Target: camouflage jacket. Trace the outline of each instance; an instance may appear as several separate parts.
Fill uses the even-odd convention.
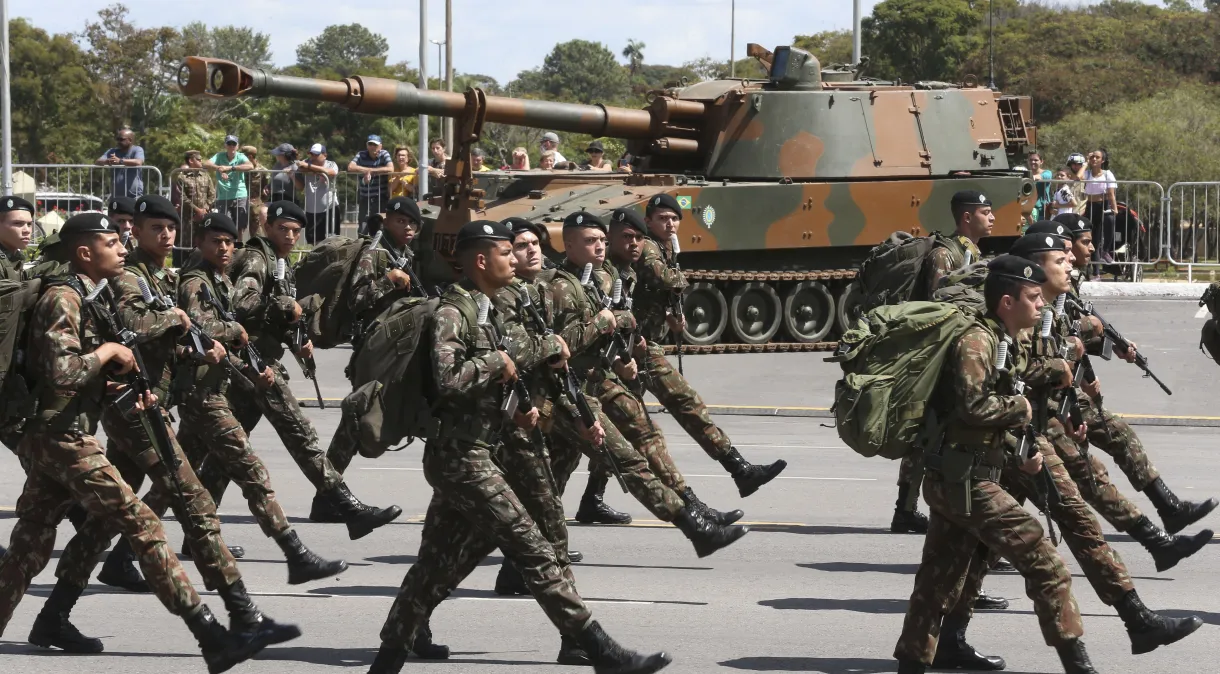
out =
[[[375,317],[402,294],[386,275],[391,268],[391,255],[400,259],[405,257],[408,265],[414,269],[414,254],[409,248],[398,249],[384,236],[376,249],[367,245],[362,252],[350,279],[353,302],[353,315],[359,320],[367,321]]]
[[[434,379],[439,393],[437,416],[443,421],[442,436],[490,443],[503,424],[500,407],[508,388],[499,381],[506,367],[493,340],[493,330],[474,324],[479,298],[484,296],[468,278],[450,288],[444,295],[434,317],[432,362]],[[562,353],[559,341],[553,338],[530,335],[519,321],[505,321],[493,301],[488,318],[496,334],[506,340],[508,353],[520,373],[528,372],[543,362]]]
[[[10,251],[0,246],[0,280],[23,281],[29,280],[27,274],[24,268],[25,257],[23,251]]]
[[[580,379],[598,381],[613,374],[605,370],[600,359],[600,352],[610,338],[601,332],[608,324],[597,316],[603,305],[578,283],[582,270],[566,258],[560,269],[556,270],[551,286],[553,301],[552,328],[567,343],[571,356],[569,363]],[[605,293],[610,289],[605,283],[609,275],[595,273],[593,279]]]
[[[649,236],[642,239],[640,259],[633,265],[638,281],[634,294],[633,309],[641,327],[641,333],[648,342],[659,342],[666,330],[666,318],[676,296],[680,297],[688,285],[683,273],[671,264],[670,253],[660,242]]]
[[[238,321],[245,326],[251,342],[266,359],[277,362],[284,354],[284,343],[293,316],[295,304],[295,276],[292,264],[285,264],[285,276],[282,282],[274,278],[276,263],[273,245],[264,237],[256,237],[246,243],[243,254],[238,256],[228,275],[233,281],[232,307]]]
[[[1086,351],[1089,355],[1101,355],[1104,344],[1104,331],[1088,317],[1070,307],[1067,312],[1071,318],[1077,322],[1078,335],[1084,344]],[[1085,275],[1073,270],[1071,278],[1072,287],[1069,298],[1078,304],[1083,305],[1084,301],[1081,297],[1081,291],[1082,285],[1085,280]]]
[[[192,169],[182,171],[177,178],[177,187],[179,195],[179,207],[182,212],[184,222],[191,222],[202,219],[195,217],[194,209],[210,210],[217,198],[217,191],[210,175],[202,169]]]
[[[518,277],[510,286],[498,293],[494,301],[504,323],[519,322],[531,338],[541,339],[552,329],[554,308],[552,291],[549,284],[537,277],[531,282]],[[563,394],[562,370],[544,366],[540,366],[519,373],[530,392],[532,402],[540,411],[545,431],[549,430],[549,421],[552,415],[552,405],[560,403],[574,410],[574,406]],[[518,293],[526,293],[535,311],[531,311],[524,306]],[[518,428],[512,431],[524,437],[525,433]]]
[[[182,333],[178,316],[170,310],[156,310],[146,304],[138,285],[138,278],[144,278],[152,291],[174,301],[177,295],[178,278],[174,272],[162,267],[140,248],[128,258],[124,270],[112,283],[116,291],[122,319],[127,328],[136,333],[142,357],[148,370],[145,374],[159,397],[166,399],[172,381],[175,362],[180,352],[176,342]]]
[[[232,314],[232,303],[233,287],[228,278],[204,260],[199,266],[184,274],[178,286],[177,297],[178,306],[184,310],[193,323],[199,326],[208,335],[222,344],[229,352],[230,362],[239,362],[232,354],[239,346],[242,325],[234,318],[226,318],[225,313]],[[222,393],[226,390],[228,379],[224,366],[199,364],[195,374],[195,387],[206,392]],[[203,287],[207,287],[218,307],[204,299]]]
[[[966,258],[969,253],[971,263],[979,261],[982,257],[980,249],[969,239],[962,235],[955,234],[948,237],[942,237],[938,239],[943,245],[936,245],[929,255],[925,267],[928,280],[929,295],[940,287],[940,279],[967,264]]]
[[[38,419],[50,428],[63,431],[73,426],[89,434],[95,433],[106,389],[106,382],[101,363],[95,352],[108,338],[94,311],[85,308],[83,292],[66,283],[59,283],[46,289],[35,306],[31,320],[26,371],[37,392],[39,404]],[[96,286],[85,275],[72,275],[86,295]]]

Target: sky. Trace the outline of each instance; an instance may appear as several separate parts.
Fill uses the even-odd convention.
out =
[[[505,84],[523,70],[538,67],[555,43],[573,39],[600,41],[618,55],[630,39],[645,42],[645,63],[676,65],[705,56],[728,60],[732,41],[737,58],[743,58],[747,42],[756,42],[769,49],[791,42],[794,35],[852,27],[851,0],[736,0],[736,40],[730,40],[730,0],[453,0],[454,67],[458,72],[486,74]],[[415,0],[245,0],[218,5],[186,0],[123,0],[137,26],[181,26],[197,20],[212,25],[242,25],[270,35],[274,64],[284,66],[294,63],[296,46],[332,24],[359,23],[387,38],[390,48],[389,61],[419,64],[419,2]],[[78,33],[109,0],[9,0],[10,16],[27,18],[35,25],[53,33]],[[429,40],[444,40],[444,0],[428,0]],[[437,72],[437,48],[429,44],[428,73]],[[868,15],[878,0],[861,0],[864,15]]]

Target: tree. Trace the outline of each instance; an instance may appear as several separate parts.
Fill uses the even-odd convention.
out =
[[[736,61],[736,69],[730,69],[729,61],[722,61],[709,57],[702,57],[683,64],[682,68],[690,71],[702,80],[728,79],[732,77],[739,79],[765,79],[768,75],[758,61],[752,58],[746,58]]]
[[[633,39],[629,39],[627,45],[622,52],[622,56],[628,60],[629,64],[629,73],[633,78],[642,66],[644,57],[643,50],[647,45],[642,42],[638,42]]]
[[[181,28],[181,42],[184,55],[192,55],[205,56],[229,60],[251,68],[269,68],[273,65],[269,35],[257,32],[249,28],[233,26],[209,27],[201,22],[193,22]]]
[[[961,63],[980,41],[976,31],[985,15],[987,4],[965,0],[883,0],[874,7],[873,14],[862,21],[863,38],[872,63],[886,75],[909,81],[932,80],[954,80],[958,78]]]
[[[127,20],[129,11],[124,5],[116,4],[100,10],[97,21],[87,24],[81,36],[88,48],[86,65],[96,83],[95,89],[102,111],[113,129],[129,123],[137,132],[161,124],[169,116],[170,108],[181,100],[174,90],[174,100],[170,100],[169,93],[179,66],[178,55],[173,48],[181,36],[173,29],[168,27],[144,29],[138,28]]]
[[[585,103],[616,103],[625,98],[629,91],[627,71],[617,62],[613,53],[604,44],[582,40],[572,40],[557,44],[545,58],[541,68],[522,72],[510,87],[516,92],[538,95],[553,99]]]
[[[321,34],[302,43],[296,50],[297,64],[305,73],[316,73],[325,70],[334,71],[345,77],[370,65],[384,65],[388,51],[387,39],[355,23],[344,25],[332,25],[325,28]]]
[[[851,64],[853,53],[853,36],[852,31],[845,29],[841,30],[824,31],[810,35],[798,35],[793,38],[793,46],[806,50],[813,54],[824,67],[839,64]]]

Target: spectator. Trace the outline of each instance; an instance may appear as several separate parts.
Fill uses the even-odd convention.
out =
[[[336,163],[327,159],[326,149],[322,144],[314,143],[309,150],[309,159],[298,162],[294,180],[297,187],[304,195],[304,209],[307,221],[304,228],[306,241],[311,244],[317,243],[332,233],[338,234],[339,224],[337,208],[338,198],[335,188],[335,180],[338,174],[338,167]]]
[[[512,163],[510,167],[513,170],[530,170],[530,162],[528,154],[524,147],[517,147],[512,150],[511,159]]]
[[[258,151],[255,146],[247,145],[241,147],[242,153],[246,155],[253,167],[248,177],[249,208],[252,213],[257,213],[264,202],[264,193],[268,191],[268,176],[265,169],[257,159]],[[261,235],[262,231],[258,225],[257,218],[253,218],[250,235],[255,236]]]
[[[556,153],[552,151],[545,151],[540,154],[539,167],[540,170],[554,170],[556,162]]]
[[[559,139],[558,135],[553,132],[545,132],[540,143],[541,151],[546,152],[550,151],[554,153],[554,163],[566,163],[566,158],[558,151]]]
[[[1104,149],[1092,151],[1088,156],[1088,167],[1084,179],[1084,192],[1088,200],[1086,215],[1092,223],[1095,245],[1095,259],[1105,263],[1114,263],[1112,255],[1115,245],[1115,217],[1118,209],[1116,197],[1117,184],[1114,175],[1108,168],[1108,155]]]
[[[1073,180],[1068,169],[1062,168],[1055,173],[1055,181],[1059,186],[1052,199],[1053,216],[1077,212],[1080,204],[1074,192]]]
[[[268,203],[283,200],[296,202],[297,191],[295,186],[293,173],[297,170],[298,152],[291,144],[283,143],[271,151],[275,163],[265,189],[264,200]]]
[[[1037,222],[1044,219],[1043,215],[1048,213],[1048,207],[1051,201],[1051,184],[1052,174],[1050,170],[1043,167],[1043,161],[1039,152],[1033,152],[1028,155],[1027,161],[1029,165],[1030,177],[1034,182],[1037,199],[1032,214],[1032,221]]]
[[[418,181],[415,168],[410,166],[410,150],[403,146],[399,146],[394,149],[393,155],[394,167],[394,174],[390,179],[390,192],[391,198],[401,196],[414,197]]]
[[[113,171],[112,195],[137,199],[143,194],[143,184],[140,167],[144,164],[145,157],[143,147],[134,144],[134,132],[129,128],[125,127],[116,133],[115,140],[117,146],[109,149],[94,162],[97,166],[123,166],[132,168]]]
[[[239,140],[234,134],[225,137],[225,151],[216,153],[212,158],[203,163],[204,168],[216,171],[217,193],[216,210],[226,214],[239,227],[239,234],[249,227],[248,193],[245,178],[241,173],[254,169],[253,165],[245,155],[238,150]]]
[[[629,173],[633,173],[632,164],[634,160],[634,156],[628,153],[624,153],[618,160],[615,170],[616,172]]]
[[[177,247],[192,248],[198,244],[198,226],[206,216],[217,198],[217,190],[209,174],[204,170],[201,153],[197,150],[190,150],[185,153],[185,168],[179,171],[174,181],[171,198],[181,217],[183,226],[176,243]]]
[[[446,145],[444,140],[440,138],[433,138],[430,143],[430,148],[431,158],[429,161],[429,177],[435,179],[439,179],[444,177],[444,171],[449,157],[446,153]]]
[[[486,153],[481,147],[476,147],[471,150],[471,172],[484,172],[492,170],[491,168],[486,165]]]
[[[360,151],[348,165],[347,171],[361,175],[357,191],[359,232],[364,233],[369,215],[382,213],[389,198],[388,174],[393,171],[392,159],[389,153],[383,149],[380,135],[370,135],[367,140],[365,150]]]
[[[586,153],[590,159],[584,164],[580,166],[582,170],[602,171],[609,172],[612,168],[609,162],[605,160],[604,153],[604,148],[601,142],[595,140],[590,143],[586,149]]]

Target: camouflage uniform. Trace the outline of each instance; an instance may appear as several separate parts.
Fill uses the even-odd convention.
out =
[[[498,545],[515,564],[537,602],[563,635],[576,636],[591,622],[591,613],[577,593],[573,581],[557,561],[555,550],[532,520],[493,459],[502,432],[500,406],[505,387],[498,382],[504,368],[503,359],[491,342],[489,332],[471,324],[480,294],[468,280],[452,287],[445,295],[434,319],[433,371],[440,393],[437,414],[443,424],[437,438],[428,440],[424,452],[424,475],[435,491],[423,527],[418,561],[409,569],[381,632],[382,644],[407,649],[436,606]],[[519,323],[503,324],[493,309],[491,319],[509,338],[515,361],[523,372],[562,352],[556,339],[530,337]]]
[[[186,247],[198,246],[200,231],[197,226],[203,219],[196,216],[194,209],[212,210],[217,198],[217,189],[209,173],[202,169],[188,169],[179,172],[176,184],[178,195],[177,205],[180,210],[183,230],[178,237],[178,245]]]
[[[33,300],[32,294],[37,292],[40,287],[38,283],[30,283],[39,277],[24,270],[25,255],[23,251],[9,251],[0,246],[0,301],[25,303]],[[18,412],[8,413],[6,409],[0,417],[14,417],[11,421],[5,418],[0,418],[0,442],[15,453],[20,442],[23,420]],[[0,392],[4,400],[13,401],[20,396],[19,372],[13,372],[10,378],[7,372],[0,372],[0,377],[5,387]],[[7,358],[14,356],[13,352],[18,346],[18,338],[23,334],[25,326],[18,324],[12,331],[0,337],[0,352]],[[11,360],[5,360],[0,367],[7,368]]]
[[[196,370],[194,387],[179,404],[179,412],[182,417],[179,436],[191,464],[201,476],[205,485],[232,480],[237,482],[264,534],[274,538],[291,529],[286,517],[275,497],[267,468],[255,453],[247,434],[230,409],[226,395],[229,379],[228,372],[220,365],[200,365]],[[204,261],[199,268],[184,275],[178,290],[178,304],[201,329],[229,349],[236,349],[242,329],[237,321],[224,320],[217,308],[203,300],[201,290],[206,284],[216,301],[229,312],[232,287],[227,278]]]
[[[1025,406],[1021,396],[1000,395],[996,389],[1000,375],[994,368],[996,343],[1006,333],[1002,325],[989,318],[960,336],[944,367],[944,373],[935,400],[943,401],[942,417],[950,419],[942,449],[927,457],[928,466],[924,495],[931,511],[929,529],[903,629],[894,653],[898,659],[930,664],[936,651],[942,614],[956,602],[972,558],[977,558],[979,541],[1010,560],[1026,580],[1027,594],[1032,601],[1047,645],[1068,646],[1083,634],[1079,609],[1070,591],[1071,575],[1056,551],[1044,537],[1040,523],[997,483],[1004,465],[1010,460],[1004,450],[1003,431],[1022,424]],[[947,479],[962,469],[964,481]]]
[[[94,435],[104,404],[106,381],[98,358],[93,352],[105,341],[94,318],[84,309],[82,293],[65,283],[46,290],[35,308],[30,333],[28,372],[41,383],[39,412],[27,429],[18,450],[30,469],[17,508],[18,521],[12,532],[10,550],[0,561],[0,633],[34,577],[45,567],[53,548],[56,528],[70,503],[79,501],[91,516],[105,521],[128,539],[155,594],[172,613],[182,616],[194,615],[201,600],[167,542],[160,522],[147,505],[139,501],[105,456]],[[76,277],[87,293],[94,286],[86,277]],[[63,554],[77,554],[71,542]]]

